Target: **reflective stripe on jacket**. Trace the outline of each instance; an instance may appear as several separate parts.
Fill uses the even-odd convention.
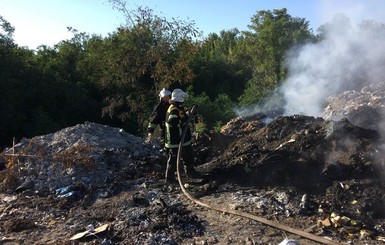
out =
[[[187,122],[188,116],[182,104],[175,102],[171,102],[170,106],[166,114],[166,139],[165,148],[178,148],[182,134],[184,128]],[[189,126],[184,139],[183,146],[190,145],[191,143],[191,132]]]

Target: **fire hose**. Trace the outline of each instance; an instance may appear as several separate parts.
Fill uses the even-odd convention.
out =
[[[269,220],[265,218],[248,213],[240,211],[216,206],[204,203],[197,199],[188,192],[185,188],[181,178],[180,171],[180,160],[182,153],[183,144],[186,133],[192,118],[196,111],[197,106],[193,106],[190,112],[190,115],[184,128],[182,133],[177,155],[177,160],[176,165],[178,182],[181,189],[184,195],[193,202],[200,206],[213,210],[224,213],[232,214],[238,216],[250,219],[281,230],[297,235],[302,237],[322,244],[331,245],[341,245],[341,244],[325,238],[300,230],[284,225],[274,221]]]

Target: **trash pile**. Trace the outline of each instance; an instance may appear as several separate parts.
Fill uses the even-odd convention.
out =
[[[293,216],[301,216],[310,217],[317,226],[312,228],[314,233],[336,239],[347,240],[354,243],[364,240],[384,241],[385,235],[384,223],[385,217],[385,183],[384,142],[379,132],[369,127],[365,128],[354,125],[346,118],[335,121],[300,115],[295,115],[277,118],[262,128],[257,127],[237,138],[223,154],[200,166],[201,171],[211,172],[223,181],[236,183],[242,186],[252,186],[258,188],[263,188],[264,192],[255,192],[247,200],[241,199],[238,205],[243,208],[250,206],[250,199],[254,206],[253,213],[261,213],[268,217],[281,219],[287,221]],[[256,118],[254,122],[245,122],[243,118],[233,119],[231,125],[226,125],[224,132],[237,131],[234,125],[239,125],[242,132],[246,125],[257,125],[261,123],[260,118]],[[385,92],[381,98],[377,97],[375,101],[385,101]],[[281,192],[285,198],[281,200],[275,196]],[[380,102],[375,104],[377,109],[382,107]],[[340,103],[345,104],[339,95]]]
[[[267,116],[263,114],[255,114],[257,115],[249,116],[250,117],[240,116],[230,120],[227,124],[222,127],[220,133],[224,135],[235,136],[239,137],[245,134],[249,134],[250,132],[255,131],[266,126],[266,124],[264,120]]]
[[[86,123],[63,129],[57,132],[41,136],[37,136],[30,139],[23,139],[13,147],[5,150],[2,154],[10,160],[8,168],[8,178],[13,179],[12,183],[4,182],[0,184],[0,190],[6,193],[8,188],[16,188],[15,192],[23,192],[27,190],[36,193],[54,193],[60,196],[75,192],[79,189],[98,186],[114,176],[115,172],[123,169],[130,169],[130,178],[137,178],[142,173],[134,171],[139,171],[134,160],[148,157],[155,158],[160,154],[157,148],[144,143],[143,139],[127,133],[120,129],[94,123],[86,122]]]
[[[0,159],[0,243],[5,244],[299,244],[306,245],[314,242],[247,219],[221,213],[198,206],[187,199],[177,184],[165,185],[163,179],[167,156],[157,143],[149,143],[120,129],[94,123],[86,122],[54,133],[23,140],[2,152]],[[183,180],[188,191],[203,202],[249,213],[338,242],[354,244],[382,244],[385,240],[385,163],[383,158],[385,151],[385,143],[374,123],[364,127],[355,123],[360,122],[356,113],[364,115],[368,121],[374,115],[376,121],[379,114],[368,114],[368,110],[354,110],[362,106],[372,106],[377,111],[382,108],[385,94],[380,96],[380,87],[371,91],[369,87],[357,92],[345,93],[330,99],[331,103],[325,110],[328,119],[302,115],[282,116],[273,119],[264,114],[235,118],[223,127],[221,133],[205,132],[195,136],[194,151],[197,168],[206,178],[202,183]],[[345,106],[354,102],[357,106]]]
[[[326,102],[327,104],[323,112],[323,117],[327,120],[339,120],[342,118],[346,118],[355,125],[378,130],[382,132],[381,125],[385,118],[385,84],[383,81],[382,83],[374,84],[363,87],[360,91],[346,91],[336,96],[329,97]]]
[[[281,117],[271,122],[265,127],[238,138],[227,150],[224,154],[201,166],[203,171],[217,171],[219,176],[224,172],[235,176],[244,175],[243,179],[251,184],[289,183],[294,184],[298,181],[306,181],[309,176],[318,181],[327,182],[331,180],[342,180],[348,178],[371,176],[379,173],[382,168],[381,158],[383,145],[378,141],[380,137],[376,131],[355,126],[345,119],[338,121],[327,121],[323,119],[299,115],[287,117]],[[315,188],[312,183],[299,183],[300,186]]]
[[[1,219],[0,234],[9,234],[0,238],[0,243],[5,244],[35,243],[44,244],[71,244],[75,242],[85,243],[98,241],[98,244],[145,244],[162,243],[175,244],[187,237],[202,235],[204,228],[201,223],[182,203],[179,197],[170,197],[172,189],[167,189],[161,182],[166,158],[157,144],[147,144],[142,138],[131,135],[120,129],[94,123],[86,123],[63,129],[55,133],[22,140],[12,147],[4,150],[2,158],[7,160],[7,168],[0,172],[0,201]]]

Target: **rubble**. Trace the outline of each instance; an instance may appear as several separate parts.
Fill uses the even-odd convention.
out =
[[[31,139],[23,139],[12,148],[5,149],[4,156],[15,152],[16,156],[10,158],[11,163],[7,170],[13,175],[17,176],[14,185],[17,185],[16,192],[22,192],[30,189],[36,193],[55,193],[56,190],[67,186],[72,186],[76,185],[79,189],[86,189],[92,186],[102,185],[105,181],[114,177],[114,171],[124,169],[130,172],[128,177],[134,178],[140,175],[139,169],[132,163],[136,159],[148,157],[156,158],[160,154],[158,150],[150,145],[144,143],[143,139],[124,132],[117,128],[114,128],[99,124],[86,122],[85,124],[77,125],[73,127],[66,128],[55,133],[41,136],[37,136]],[[7,191],[7,186],[0,184],[0,190]]]
[[[363,87],[360,91],[350,90],[337,95],[327,98],[326,105],[322,116],[327,120],[339,120],[343,118],[346,118],[354,124],[361,127],[373,129],[381,131],[381,124],[384,120],[385,110],[385,84],[383,81],[382,83],[374,84]]]
[[[224,154],[201,167],[205,171],[214,171],[218,175],[234,174],[236,176],[243,175],[241,179],[254,182],[250,184],[262,183],[266,184],[270,183],[287,182],[294,184],[303,180],[308,181],[302,177],[312,176],[317,184],[333,179],[344,178],[346,174],[353,178],[355,174],[362,176],[361,172],[368,168],[376,168],[368,165],[381,153],[377,153],[380,146],[376,141],[379,137],[376,131],[355,126],[345,119],[338,122],[328,121],[318,118],[297,115],[289,117],[281,117],[273,121],[264,128],[239,138],[227,150]],[[314,187],[310,184],[299,183],[303,186]],[[274,169],[270,166],[274,164]]]
[[[254,221],[206,209],[192,203],[184,196],[177,184],[164,185],[163,176],[167,156],[157,144],[147,143],[142,138],[131,135],[118,128],[87,122],[57,132],[22,140],[14,146],[4,150],[1,157],[6,167],[0,171],[0,243],[11,244],[98,244],[315,244],[306,239],[277,230]],[[385,236],[385,200],[383,176],[385,172],[385,164],[383,158],[385,147],[381,134],[373,127],[362,127],[350,121],[354,117],[341,117],[336,120],[299,115],[281,116],[274,119],[261,114],[250,117],[240,117],[232,120],[219,132],[205,132],[196,136],[194,146],[197,170],[207,177],[200,183],[183,179],[184,186],[196,197],[204,202],[246,212],[338,242],[354,244],[381,244]],[[367,104],[382,108],[382,96]],[[340,95],[338,100],[340,104],[349,102],[352,97]],[[375,91],[364,89],[359,94],[372,96]],[[338,111],[335,106],[329,115],[336,116]]]
[[[224,135],[234,136],[238,136],[238,137],[245,134],[249,134],[251,131],[255,131],[266,126],[266,115],[260,113],[255,115],[246,117],[247,116],[240,116],[235,118],[231,120],[225,125],[222,127],[220,133]]]
[[[318,216],[321,221],[326,213],[331,215],[335,210],[345,214],[338,222],[332,219],[330,227],[324,226],[320,234],[334,233],[334,237],[342,239],[364,239],[359,233],[365,227],[372,231],[366,239],[375,239],[374,233],[382,234],[382,232],[374,231],[376,226],[381,224],[385,218],[383,214],[385,197],[383,177],[385,173],[382,159],[383,153],[383,143],[377,131],[356,126],[351,123],[345,118],[339,121],[332,121],[307,116],[296,115],[288,117],[280,117],[272,121],[265,127],[238,138],[230,146],[225,153],[200,167],[200,171],[209,171],[222,180],[234,182],[243,185],[264,188],[264,198],[254,199],[255,206],[259,209],[252,211],[268,216],[274,214],[282,217],[301,216]],[[266,190],[271,189],[276,193],[284,188],[289,199],[288,205],[275,197],[268,197]],[[237,208],[251,205],[242,200],[243,205],[237,204]],[[377,197],[373,201],[369,192],[375,192]],[[354,199],[356,204],[351,204]],[[353,221],[356,225],[352,228]]]
[[[3,242],[7,241],[16,243],[35,242],[57,244],[58,240],[75,240],[79,242],[91,242],[94,238],[105,244],[120,241],[124,244],[149,244],[155,242],[174,244],[180,239],[202,234],[203,228],[199,220],[187,211],[180,201],[171,197],[169,191],[164,191],[158,182],[165,164],[165,157],[157,145],[147,144],[143,139],[124,132],[120,129],[94,123],[86,122],[54,133],[23,140],[13,147],[4,150],[3,155],[8,159],[7,168],[0,173],[1,180],[0,189],[2,193],[12,193],[17,196],[5,195],[0,202],[0,210],[2,210],[0,231],[17,235],[4,237]],[[105,232],[103,220],[116,231],[120,229],[127,232],[111,235],[112,230],[100,235],[97,228],[91,230],[86,227],[102,227]],[[32,231],[38,231],[44,229],[51,230],[51,234],[36,237],[28,235]],[[116,198],[112,204],[106,204],[111,197]],[[91,214],[83,210],[91,207]],[[113,242],[108,238],[114,236]]]

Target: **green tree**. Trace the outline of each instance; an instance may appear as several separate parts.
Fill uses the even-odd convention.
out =
[[[254,56],[253,65],[253,77],[249,80],[243,95],[240,98],[240,103],[244,105],[252,104],[260,101],[270,93],[274,91],[280,85],[287,75],[287,70],[285,64],[288,52],[290,48],[315,40],[314,36],[309,28],[309,22],[302,18],[293,17],[286,12],[288,11],[285,8],[277,10],[265,10],[259,11],[251,19],[250,31],[244,33],[246,45],[252,45],[249,51],[253,52]]]
[[[13,45],[13,34],[15,30],[15,28],[6,20],[0,14],[0,45],[2,46],[6,46]]]
[[[56,124],[62,127],[81,123],[87,120],[96,121],[100,120],[100,113],[101,103],[98,103],[97,98],[93,98],[88,91],[90,91],[90,82],[88,77],[83,70],[82,62],[87,55],[87,51],[83,48],[88,37],[79,38],[85,34],[75,34],[74,38],[58,43],[54,48],[40,47],[35,57],[38,69],[40,72],[40,88],[39,92],[42,96],[39,102],[43,107],[53,117]]]
[[[22,60],[32,54],[30,52],[5,45],[0,45],[0,89],[1,93],[0,100],[0,140],[1,140],[0,144],[3,145],[11,142],[12,137],[22,137],[22,128],[27,118],[24,113],[28,104],[26,99],[28,88],[28,84],[23,81],[31,75],[29,68]]]
[[[198,106],[198,110],[197,112],[201,122],[203,122],[207,129],[213,129],[216,125],[225,123],[235,116],[234,108],[234,104],[231,100],[229,96],[225,94],[218,94],[215,100],[210,99],[205,92],[199,95],[195,95],[191,86],[187,90],[189,97],[186,102],[186,106],[189,107],[194,104]]]
[[[12,137],[16,137],[18,138],[24,136],[24,129],[28,119],[28,117],[25,113],[31,101],[31,97],[29,91],[32,87],[30,83],[25,82],[27,79],[36,77],[36,74],[33,69],[33,52],[22,48],[18,48],[13,42],[12,36],[15,30],[10,23],[0,16],[0,89],[1,93],[0,100],[0,145],[3,146],[11,143]]]
[[[149,115],[157,100],[157,93],[163,87],[171,88],[191,83],[194,75],[189,65],[191,58],[198,46],[191,40],[197,32],[192,23],[188,23],[174,19],[170,21],[153,14],[152,10],[139,8],[136,14],[129,17],[134,20],[134,24],[126,27],[121,27],[104,40],[100,48],[94,51],[100,54],[93,54],[101,59],[99,61],[104,65],[97,65],[101,69],[97,84],[104,92],[104,99],[105,105],[102,111],[103,115],[118,119],[130,124],[135,128],[142,130],[146,124]]]
[[[244,72],[241,67],[243,67],[242,60],[237,57],[237,47],[239,43],[239,37],[240,33],[236,28],[228,31],[221,31],[219,35],[213,33],[208,36],[208,38],[201,43],[199,50],[191,63],[191,66],[196,76],[193,82],[194,88],[194,92],[198,94],[204,93],[208,95],[210,99],[214,100],[218,94],[227,94],[232,100],[236,100],[239,97],[243,90],[246,82],[250,77],[250,73]]]

